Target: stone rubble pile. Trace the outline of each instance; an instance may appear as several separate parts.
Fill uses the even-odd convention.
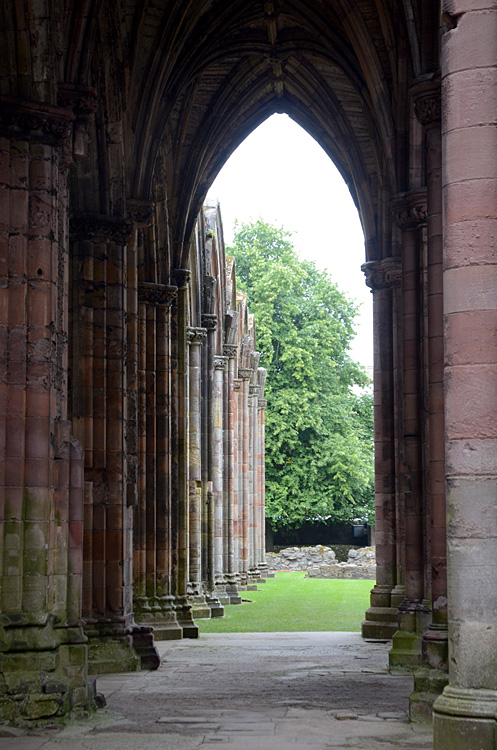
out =
[[[375,547],[368,547],[357,549],[350,549],[347,562],[337,562],[334,551],[328,546],[317,545],[313,547],[292,547],[286,548],[277,553],[266,553],[266,560],[269,570],[281,571],[283,570],[306,571],[308,577],[317,578],[342,578],[375,580],[376,574],[376,568]]]

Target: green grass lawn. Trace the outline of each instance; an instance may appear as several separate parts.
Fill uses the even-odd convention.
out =
[[[206,620],[196,620],[201,633],[246,632],[348,631],[359,631],[365,612],[369,605],[369,593],[374,585],[373,580],[320,579],[305,578],[305,572],[281,572],[260,585],[257,591],[240,592],[243,599],[251,600],[240,605],[225,606],[225,617]]]

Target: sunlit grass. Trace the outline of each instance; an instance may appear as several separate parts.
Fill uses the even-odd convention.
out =
[[[305,572],[282,572],[260,584],[257,591],[240,592],[243,599],[251,600],[238,605],[225,607],[225,617],[208,620],[196,620],[201,633],[246,632],[351,631],[359,631],[365,612],[369,605],[369,593],[375,582],[369,580],[325,579],[305,578]]]

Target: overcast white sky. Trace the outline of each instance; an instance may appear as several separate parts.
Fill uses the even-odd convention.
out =
[[[234,221],[248,222],[260,217],[266,221],[294,232],[294,243],[301,256],[314,260],[319,267],[328,270],[340,289],[362,306],[356,326],[358,332],[352,347],[352,357],[367,367],[373,364],[372,313],[372,297],[360,268],[365,259],[363,235],[357,211],[347,188],[335,166],[316,141],[286,115],[275,114],[267,120],[248,137],[233,154],[219,174],[209,193],[209,198],[217,198],[220,202],[226,245],[232,242]]]

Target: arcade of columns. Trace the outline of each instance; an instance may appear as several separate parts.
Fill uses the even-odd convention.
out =
[[[238,601],[239,588],[264,573],[263,510],[263,373],[258,367],[252,319],[236,289],[232,262],[224,259],[215,208],[197,221],[208,187],[230,154],[249,132],[273,112],[287,113],[315,137],[343,174],[359,210],[365,235],[365,275],[373,295],[375,350],[376,530],[378,571],[362,630],[365,637],[394,637],[389,664],[414,670],[411,718],[434,721],[436,750],[497,750],[497,567],[495,563],[497,475],[496,215],[497,195],[497,6],[495,0],[385,1],[232,0],[74,1],[5,1],[0,4],[0,420],[1,435],[0,702],[4,718],[19,722],[46,721],[92,706],[91,674],[115,665],[127,670],[157,663],[153,638],[196,635],[195,617],[220,614],[225,603]]]

